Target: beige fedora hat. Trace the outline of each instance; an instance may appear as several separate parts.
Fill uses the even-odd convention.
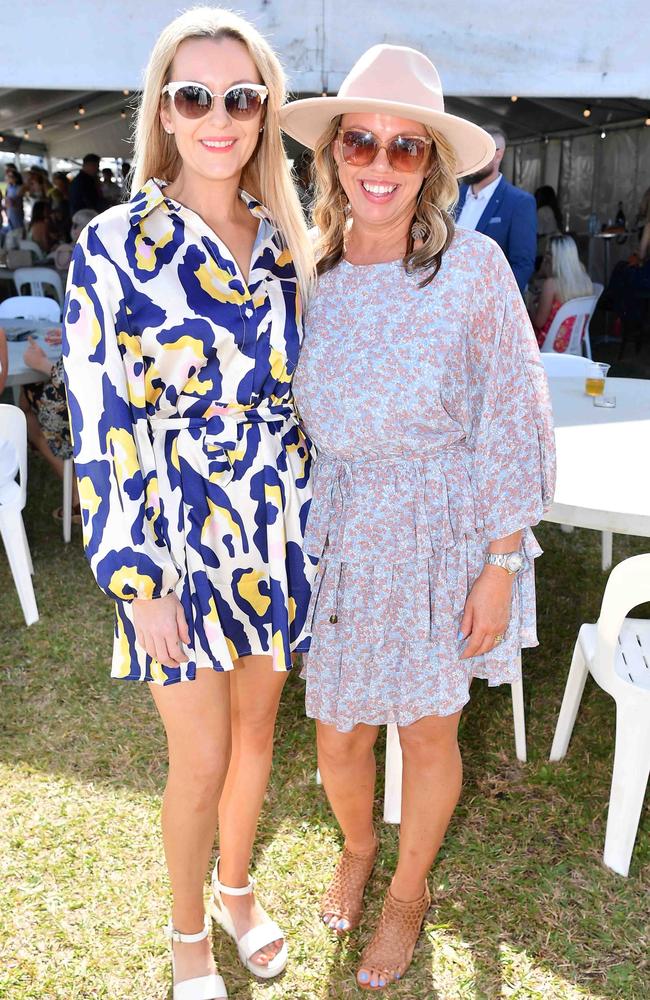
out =
[[[291,136],[312,150],[334,117],[347,113],[370,112],[410,119],[432,127],[446,138],[455,149],[457,157],[457,177],[473,173],[489,163],[495,155],[495,143],[491,136],[480,127],[462,118],[446,113],[439,75],[433,63],[422,53],[409,47],[381,44],[372,47],[361,56],[343,82],[336,97],[319,97],[300,100],[285,105],[281,110],[281,127]]]

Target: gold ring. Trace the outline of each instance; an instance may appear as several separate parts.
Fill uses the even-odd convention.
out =
[[[498,644],[502,642],[504,638],[504,634],[499,634],[494,636],[494,645]]]

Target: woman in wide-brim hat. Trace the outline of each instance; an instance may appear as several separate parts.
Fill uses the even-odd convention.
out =
[[[533,561],[540,551],[530,530],[551,503],[554,477],[554,446],[548,389],[532,329],[511,269],[497,244],[475,231],[456,230],[450,212],[458,193],[456,177],[480,169],[494,157],[494,141],[481,128],[445,113],[438,73],[425,55],[408,48],[383,45],[370,49],[353,68],[336,97],[299,101],[283,109],[282,124],[288,133],[315,151],[315,205],[319,286],[308,313],[305,339],[294,386],[301,417],[317,448],[314,494],[305,536],[306,554],[320,558],[320,572],[307,617],[313,637],[305,668],[308,715],[317,719],[319,765],[328,797],[345,836],[345,848],[320,910],[326,925],[341,934],[360,922],[363,896],[378,850],[372,817],[375,776],[374,744],[380,724],[397,723],[404,760],[399,860],[375,931],[361,958],[356,981],[365,988],[381,988],[405,975],[430,899],[426,881],[460,793],[462,770],[456,730],[474,676],[496,685],[520,680],[520,648],[536,644]]]

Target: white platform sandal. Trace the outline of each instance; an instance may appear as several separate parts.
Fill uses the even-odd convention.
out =
[[[175,929],[171,920],[164,931],[170,943],[174,981],[173,988],[173,1000],[227,1000],[228,996],[223,978],[219,975],[215,974],[190,979],[177,984],[175,982],[175,964],[173,946],[174,942],[185,943],[189,944],[198,942],[207,938],[210,932],[211,925],[209,917],[206,913],[203,931],[193,934],[184,934]]]
[[[209,910],[214,919],[236,943],[240,961],[251,974],[262,979],[271,979],[283,972],[287,963],[288,953],[284,933],[276,923],[269,919],[248,931],[238,939],[233,920],[221,897],[225,895],[242,896],[252,893],[254,888],[254,880],[249,877],[248,884],[241,888],[234,888],[223,885],[218,878],[219,857],[213,871],[212,882],[213,895]],[[283,939],[283,944],[279,952],[265,965],[252,961],[252,955],[278,939]]]

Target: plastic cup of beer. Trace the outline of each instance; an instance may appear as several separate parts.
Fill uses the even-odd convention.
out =
[[[605,363],[593,362],[592,367],[588,372],[585,379],[585,394],[591,397],[598,397],[604,395],[605,385],[605,381],[610,365]]]

